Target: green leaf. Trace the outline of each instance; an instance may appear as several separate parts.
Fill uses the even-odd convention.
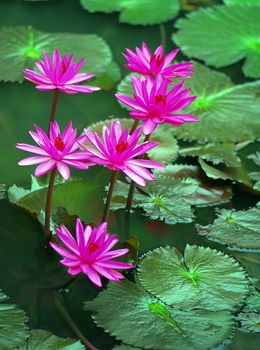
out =
[[[27,318],[24,311],[16,307],[16,305],[3,303],[9,298],[0,291],[0,346],[1,350],[8,350],[17,346],[25,342],[28,336],[27,325],[26,327]]]
[[[242,183],[250,187],[254,186],[253,185],[247,170],[244,166],[238,167],[228,167],[224,165],[219,166],[217,167],[210,164],[200,159],[199,162],[202,168],[205,173],[209,178],[227,180],[234,180],[238,182]]]
[[[223,163],[229,167],[236,167],[241,166],[241,162],[239,157],[237,156],[234,144],[228,143],[219,144],[213,143],[209,143],[207,144],[196,144],[190,147],[182,148],[179,152],[181,156],[187,156],[198,157],[205,160],[210,161],[214,164],[218,164]]]
[[[117,346],[114,348],[112,349],[115,350],[141,350],[143,349],[127,345],[122,344],[122,345]]]
[[[241,322],[242,330],[247,331],[254,332],[252,333],[260,332],[260,314],[258,313],[240,313],[238,316],[239,321]]]
[[[103,90],[108,91],[110,91],[120,79],[121,75],[120,69],[116,62],[112,61],[108,66],[107,64],[106,70],[105,72],[90,82],[89,85],[93,85],[98,86]]]
[[[260,249],[260,233],[259,229],[260,225],[260,207],[255,207],[250,209],[237,211],[233,210],[222,209],[216,211],[217,217],[212,225],[206,226],[197,226],[197,230],[199,234],[204,235],[209,239],[226,245],[230,248],[239,250],[244,249]]]
[[[129,96],[133,96],[133,89],[131,81],[131,78],[132,74],[127,74],[120,82],[117,87],[117,93],[123,94]],[[131,110],[131,108],[126,105],[118,100],[117,101],[121,107],[127,109],[127,110]],[[136,76],[140,77],[140,76],[137,72]]]
[[[6,197],[6,185],[4,184],[0,184],[0,200]]]
[[[252,294],[249,295],[246,300],[246,305],[244,309],[243,308],[243,312],[256,312],[260,313],[260,291],[255,288],[254,287]]]
[[[19,81],[23,79],[23,75],[22,70],[25,68],[34,69],[34,62],[41,59],[42,49],[51,55],[56,47],[62,54],[74,52],[76,61],[85,56],[87,59],[82,72],[92,72],[95,74],[100,74],[104,72],[112,59],[112,55],[110,49],[103,39],[93,34],[52,33],[47,33],[36,30],[31,27],[5,27],[0,30],[0,68],[0,80],[9,81]]]
[[[99,215],[100,211],[100,204],[98,202],[98,198],[97,194],[98,190],[98,185],[94,183],[83,180],[79,178],[70,178],[67,182],[57,177],[54,187],[52,202],[52,212],[57,213],[60,209],[58,208],[65,208],[69,215],[77,215],[87,222],[92,222],[95,217]],[[45,209],[45,199],[47,194],[48,182],[44,184],[40,183],[38,179],[32,176],[32,182],[31,189],[28,190],[14,185],[9,188],[8,193],[9,200],[16,205],[19,206],[32,213],[38,214]],[[89,206],[89,200],[93,201],[95,197],[95,206]]]
[[[174,179],[159,174],[156,181],[147,183],[146,188],[141,188],[137,187],[133,201],[133,207],[139,207],[143,209],[148,217],[154,220],[158,219],[163,221],[168,224],[176,224],[177,222],[188,223],[193,220],[194,216],[191,206],[187,198],[196,192],[198,186],[195,180],[191,179]],[[120,183],[118,181],[120,188],[117,184],[113,197],[113,205],[110,207],[115,210],[124,207],[128,193],[129,185]]]
[[[157,161],[164,162],[162,163],[167,163],[176,159],[178,154],[179,147],[177,143],[177,140],[173,137],[171,129],[165,125],[159,125],[152,135],[150,139],[151,141],[155,141],[159,142],[159,145],[147,153],[150,159]],[[104,125],[108,127],[111,121],[119,120],[117,119],[107,119],[107,120],[92,124],[87,128],[92,132],[97,132],[102,137],[102,129]],[[122,129],[128,128],[130,131],[134,122],[133,119],[123,118],[125,119],[120,119],[120,124],[121,122]]]
[[[30,336],[26,342],[21,346],[16,350],[52,350],[50,349],[57,350],[84,350],[85,348],[80,342],[72,339],[66,338],[66,339],[58,337],[49,332],[49,331],[37,329],[38,330],[33,330],[30,332]]]
[[[180,9],[179,0],[165,0],[158,6],[157,0],[141,0],[143,1],[135,0],[98,0],[100,1],[92,0],[80,0],[81,4],[83,8],[91,12],[95,12],[99,11],[107,13],[114,12],[114,11],[121,12],[119,18],[120,22],[125,23],[136,25],[148,25],[157,24],[168,20],[175,17]]]
[[[110,283],[107,289],[99,294],[96,299],[85,303],[85,308],[90,311],[94,312],[94,321],[112,335],[130,345],[136,346],[147,349],[172,350],[173,344],[176,349],[183,350],[205,350],[217,345],[230,335],[233,325],[231,314],[227,311],[220,311],[212,312],[201,310],[182,311],[166,305],[144,290],[140,285],[124,280],[123,282],[117,283]]]
[[[258,95],[260,86],[260,81],[238,85],[234,85],[226,74],[212,70],[200,64],[196,64],[195,69],[196,73],[194,74],[192,79],[187,80],[186,85],[192,90],[192,94],[199,97],[184,111],[198,117],[200,121],[196,123],[187,123],[180,127],[172,128],[175,135],[179,138],[204,142],[209,142],[226,143],[239,142],[247,140],[252,140],[260,136],[260,96]]]
[[[185,199],[192,205],[201,207],[210,205],[214,205],[228,202],[232,196],[232,189],[228,186],[219,185],[205,182],[205,178],[203,178],[199,167],[191,165],[183,164],[176,164],[174,165],[167,165],[164,170],[155,170],[154,172],[155,176],[160,175],[168,176],[175,179],[193,179],[193,181],[197,183],[198,186],[196,191],[192,194]]]
[[[226,5],[233,5],[238,6],[238,5],[242,6],[249,5],[254,6],[258,6],[260,5],[259,0],[223,0]]]
[[[181,19],[176,23],[176,27],[181,30],[172,37],[178,46],[180,46],[184,53],[190,56],[203,60],[209,65],[217,67],[221,67],[232,64],[245,58],[245,62],[243,66],[243,71],[246,76],[254,78],[260,77],[260,47],[259,8],[256,6],[245,6],[241,8],[240,6],[217,6],[207,9],[201,9],[188,15],[186,19]]]
[[[248,291],[248,283],[246,279],[245,272],[235,259],[216,250],[203,247],[186,245],[183,257],[174,247],[158,248],[146,254],[141,261],[138,272],[139,279],[146,289],[158,297],[167,304],[184,309],[201,308],[208,310],[223,310],[228,309],[232,310],[236,305],[242,302]]]

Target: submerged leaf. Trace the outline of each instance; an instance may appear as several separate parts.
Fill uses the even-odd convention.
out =
[[[139,268],[138,273],[139,279],[146,289],[158,297],[167,304],[184,309],[201,308],[208,310],[224,310],[228,309],[232,310],[236,305],[242,302],[248,292],[248,283],[246,279],[245,272],[235,259],[216,250],[203,247],[186,245],[183,257],[174,247],[158,248],[144,255]]]
[[[80,342],[72,339],[66,338],[66,339],[58,337],[49,332],[49,331],[37,329],[38,330],[33,330],[30,332],[30,336],[24,344],[25,345],[19,346],[17,350],[51,350],[49,349],[58,350],[84,350],[85,348]]]
[[[218,215],[213,224],[208,226],[197,226],[197,230],[199,234],[204,235],[209,239],[229,246],[229,248],[241,250],[242,249],[260,249],[260,207],[254,207],[254,208],[239,211],[223,209],[215,211]]]
[[[260,87],[260,81],[238,85],[234,85],[226,74],[211,69],[196,63],[195,72],[192,79],[187,80],[186,85],[191,88],[193,94],[199,97],[184,111],[198,117],[201,121],[197,123],[188,123],[178,127],[171,128],[176,136],[183,139],[207,142],[229,143],[250,140],[259,137],[260,131],[260,96],[258,95]]]
[[[179,10],[179,0],[165,0],[158,6],[158,0],[126,0],[98,0],[100,1],[92,0],[80,0],[81,4],[83,8],[91,12],[95,12],[99,11],[107,13],[114,12],[114,11],[121,12],[119,18],[121,22],[136,25],[140,24],[145,25],[149,25],[164,22],[176,16]]]
[[[179,47],[180,46],[184,53],[190,56],[203,60],[209,65],[217,67],[221,67],[232,64],[245,58],[245,62],[243,66],[243,71],[246,76],[254,78],[260,77],[260,44],[259,11],[259,7],[255,6],[217,6],[207,9],[200,9],[197,11],[189,14],[187,19],[181,19],[177,22],[176,27],[181,30],[172,37]]]
[[[85,308],[90,311],[94,312],[94,321],[112,335],[130,345],[136,346],[147,349],[168,350],[172,350],[174,344],[175,349],[184,350],[205,350],[219,344],[230,335],[233,325],[231,314],[227,311],[219,311],[213,312],[202,310],[198,310],[182,311],[166,305],[155,297],[145,291],[141,285],[125,280],[119,283],[110,283],[107,289],[99,294],[96,299],[85,303]]]
[[[28,336],[27,325],[26,327],[27,318],[24,311],[18,308],[16,305],[3,303],[3,301],[9,298],[0,291],[0,346],[1,350],[7,350],[12,349],[20,345],[25,342]]]
[[[19,81],[23,79],[23,75],[22,70],[25,68],[34,69],[34,62],[41,59],[42,49],[51,54],[56,47],[62,54],[69,54],[74,53],[76,60],[86,56],[87,59],[82,72],[90,72],[96,74],[100,74],[104,72],[112,59],[112,55],[110,49],[103,39],[93,34],[52,33],[47,33],[39,31],[31,27],[5,27],[0,30],[0,80],[9,81]]]

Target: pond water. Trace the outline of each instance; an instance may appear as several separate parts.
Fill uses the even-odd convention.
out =
[[[57,336],[77,338],[68,319],[68,314],[76,323],[85,336],[100,350],[113,349],[118,342],[94,324],[90,312],[82,310],[83,302],[94,298],[99,290],[82,275],[70,284],[70,277],[59,263],[57,253],[44,247],[42,227],[34,216],[11,203],[6,198],[0,200],[1,216],[0,239],[0,288],[10,298],[10,302],[16,304],[28,314],[30,329],[47,329]],[[89,13],[83,10],[78,1],[63,0],[46,2],[8,1],[0,1],[0,20],[2,26],[12,26],[29,25],[47,32],[96,33],[106,41],[112,50],[114,59],[125,76],[124,61],[121,52],[127,47],[134,47],[144,40],[150,47],[156,47],[161,41],[162,29],[157,25],[147,27],[119,24],[117,14]],[[10,186],[14,184],[28,188],[30,184],[31,167],[20,168],[17,163],[21,158],[21,152],[15,149],[16,142],[31,142],[28,132],[36,121],[43,128],[47,128],[52,94],[38,92],[31,83],[0,83],[1,102],[0,111],[0,151],[1,165],[0,182]],[[152,220],[142,214],[142,209],[136,209],[130,220],[130,236],[137,236],[140,247],[139,256],[143,253],[160,246],[175,246],[182,254],[186,244],[208,246],[228,253],[241,262],[251,276],[260,279],[259,265],[260,259],[258,252],[230,251],[220,244],[211,242],[196,233],[194,223],[167,225],[160,221]],[[124,118],[128,116],[127,111],[119,106],[114,96],[116,88],[89,95],[61,95],[56,116],[62,128],[72,119],[74,126],[81,130],[92,123],[106,119],[112,115],[116,118]],[[102,203],[104,185],[109,181],[109,172],[100,168],[84,172],[73,172],[73,174],[84,178],[89,185],[97,180],[98,185],[95,195],[82,201],[82,211],[90,222],[98,222],[102,215]],[[235,335],[223,348],[230,350],[259,350],[260,340],[259,334],[246,333],[238,330]],[[255,193],[251,193],[242,186],[234,185],[232,204],[224,204],[225,208],[246,209],[255,205],[259,199]],[[126,217],[122,210],[110,213],[110,232],[116,232],[122,239],[125,233]],[[214,207],[196,208],[196,221],[204,225],[214,221]],[[223,69],[235,83],[243,83],[245,79],[241,72],[241,63]],[[173,46],[170,36],[172,32],[172,22],[164,24],[166,36],[166,51],[172,50]],[[244,149],[245,156],[256,152],[260,147],[254,144]],[[91,212],[94,207],[95,217],[91,218]]]

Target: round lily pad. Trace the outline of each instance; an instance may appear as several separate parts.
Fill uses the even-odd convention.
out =
[[[238,304],[242,302],[248,292],[248,283],[246,279],[245,272],[235,259],[216,250],[203,247],[186,245],[183,257],[174,247],[158,248],[146,254],[141,261],[138,272],[139,279],[146,289],[158,297],[166,303],[181,308],[202,308],[208,310],[219,310],[232,309]]]

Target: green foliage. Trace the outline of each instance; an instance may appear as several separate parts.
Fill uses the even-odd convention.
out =
[[[223,209],[216,211],[217,217],[212,225],[206,226],[197,226],[197,230],[199,234],[204,235],[209,239],[226,245],[233,249],[260,249],[260,234],[259,230],[260,224],[260,207],[259,206],[246,210],[241,210],[239,211]]]
[[[9,81],[21,81],[23,77],[22,70],[25,68],[34,69],[34,62],[41,59],[42,49],[51,55],[55,47],[63,54],[67,54],[74,53],[77,60],[83,57],[87,58],[86,62],[82,71],[91,72],[95,74],[100,74],[105,72],[112,59],[112,55],[110,49],[103,39],[93,34],[52,33],[47,33],[36,30],[31,27],[19,27],[5,27],[0,30],[0,80]]]
[[[238,317],[238,320],[241,322],[242,330],[247,331],[254,332],[252,333],[260,332],[260,314],[258,313],[240,313]]]
[[[98,185],[92,182],[88,182],[79,178],[70,178],[67,182],[57,177],[54,187],[52,203],[52,212],[57,213],[61,208],[65,208],[69,215],[77,215],[87,222],[93,222],[93,219],[100,213],[100,206],[97,195]],[[14,185],[9,188],[8,193],[9,200],[16,205],[19,206],[32,213],[38,214],[45,209],[45,199],[47,194],[48,182],[42,183],[32,175],[32,184],[29,190]],[[96,200],[95,205],[90,207],[89,204],[90,198]]]
[[[185,139],[206,142],[229,143],[255,139],[260,133],[260,98],[258,94],[259,90],[260,82],[248,83],[238,85],[234,85],[226,74],[212,70],[200,64],[196,64],[195,69],[195,73],[192,79],[187,80],[186,85],[191,88],[192,94],[198,97],[185,111],[198,117],[201,121],[197,123],[188,123],[176,128],[172,128],[176,136]]]
[[[259,21],[259,8],[256,6],[245,6],[241,8],[240,6],[217,6],[207,9],[200,9],[197,11],[189,14],[187,19],[181,19],[176,23],[176,27],[181,30],[172,37],[178,46],[180,46],[184,53],[190,56],[203,60],[209,65],[217,67],[221,67],[232,64],[245,58],[245,62],[243,66],[243,71],[246,76],[254,78],[260,77],[260,43],[259,38],[260,34]]]
[[[187,156],[198,157],[205,160],[210,161],[214,164],[218,164],[223,163],[229,167],[237,167],[241,165],[240,158],[237,156],[234,144],[228,143],[219,144],[213,143],[206,144],[196,144],[191,147],[183,148],[179,152],[181,156]]]
[[[248,174],[251,179],[255,182],[253,186],[253,189],[257,191],[260,191],[260,171],[253,171],[255,172],[251,172]],[[260,166],[260,152],[255,152],[257,153],[248,156],[248,158],[252,160],[259,168]]]
[[[202,310],[193,310],[187,311],[175,309],[167,305],[149,293],[140,285],[126,280],[120,283],[110,283],[105,291],[99,293],[96,299],[85,303],[85,308],[94,312],[94,321],[112,335],[130,345],[136,346],[147,349],[172,350],[172,345],[181,350],[205,350],[219,344],[230,335],[233,327],[233,323],[231,315],[228,311],[217,311],[213,312]]]
[[[58,337],[54,335],[48,331],[44,330],[32,330],[29,337],[25,343],[21,346],[16,349],[19,350],[73,350],[83,350],[86,348],[78,341],[76,341],[72,339],[66,338],[66,339]]]
[[[223,0],[226,5],[232,5],[239,6],[237,5],[243,6],[245,5],[258,6],[260,5],[259,0]]]
[[[209,248],[187,245],[184,252],[184,257],[179,253],[176,248],[158,248],[146,254],[141,261],[138,272],[139,278],[141,282],[147,290],[157,296],[167,304],[184,309],[201,308],[208,310],[219,310],[232,309],[245,298],[245,296],[248,291],[248,285],[243,268],[233,259],[227,255]]]
[[[135,0],[98,0],[100,1],[92,0],[80,0],[81,4],[83,8],[91,12],[95,12],[99,11],[107,13],[114,12],[121,12],[119,17],[119,21],[123,23],[128,23],[134,25],[150,25],[159,23],[164,22],[176,16],[179,10],[179,0],[165,0],[158,6],[158,0],[141,0],[143,1]]]
[[[15,305],[11,304],[6,304],[4,301],[9,298],[0,291],[0,346],[1,350],[8,350],[17,346],[25,342],[28,335],[27,327],[26,325],[27,319],[24,312]]]

